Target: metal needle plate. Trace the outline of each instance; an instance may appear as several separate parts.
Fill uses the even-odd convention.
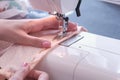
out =
[[[80,35],[76,35],[67,40],[61,43],[60,44],[60,45],[68,47],[75,43],[76,42],[84,38],[85,37]]]

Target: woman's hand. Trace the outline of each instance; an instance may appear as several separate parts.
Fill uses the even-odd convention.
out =
[[[15,74],[8,80],[25,80],[23,79],[32,80],[49,80],[49,77],[47,73],[42,71],[34,70],[30,71],[30,66],[28,64],[24,64],[26,65],[22,66],[22,68],[15,72]]]
[[[38,32],[44,30],[53,29],[57,29],[59,28],[59,24],[62,24],[62,22],[60,22],[55,18],[57,17],[51,16],[49,17],[48,17],[40,19],[36,19],[30,20],[26,19],[22,20],[5,20],[1,19],[0,22],[0,39],[6,41],[19,44],[32,46],[36,47],[47,48],[51,47],[51,45],[50,41],[41,39],[40,38],[29,35],[29,33],[33,33]],[[77,30],[77,25],[75,23],[69,22],[68,27],[68,31],[73,31]]]

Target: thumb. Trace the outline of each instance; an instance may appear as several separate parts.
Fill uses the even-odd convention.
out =
[[[26,63],[27,64],[24,64],[22,68],[17,71],[16,72],[9,80],[22,80],[26,77],[30,70],[30,66]]]
[[[37,37],[31,36],[27,34],[26,36],[25,34],[23,40],[18,42],[20,44],[31,46],[35,47],[46,48],[50,48],[51,47],[51,43],[49,41],[41,39]]]

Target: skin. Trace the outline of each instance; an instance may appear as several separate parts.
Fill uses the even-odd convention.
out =
[[[30,67],[29,64],[26,64],[22,66],[21,69],[20,69],[17,71],[15,73],[9,80],[49,80],[49,77],[47,73],[46,72],[34,70],[30,71]]]
[[[0,40],[2,40],[18,44],[31,46],[43,48],[50,48],[51,46],[51,45],[50,41],[41,39],[40,38],[29,35],[29,34],[39,32],[43,30],[47,30],[51,29],[51,30],[55,29],[59,29],[59,27],[62,23],[62,21],[58,21],[55,16],[51,16],[44,18],[40,19],[36,19],[32,20],[28,19],[20,20],[12,20],[0,19]],[[30,79],[31,78],[40,80],[49,80],[48,74],[44,72],[40,71],[32,70],[31,72],[29,69],[29,65],[24,65],[21,69],[16,72],[9,80],[24,80],[26,77]],[[70,22],[68,24],[68,31],[76,31],[77,29],[77,24]],[[88,31],[84,28],[81,28],[82,31]]]
[[[47,48],[51,47],[51,45],[50,41],[39,39],[41,38],[31,36],[28,34],[32,33],[39,32],[43,30],[53,29],[57,29],[60,27],[58,26],[62,24],[62,20],[61,22],[56,19],[57,18],[53,16],[49,16],[51,17],[48,17],[40,19],[28,20],[29,19],[19,20],[9,20],[1,19],[0,22],[0,40],[2,40],[14,43],[25,45],[37,47],[43,48]],[[68,31],[76,31],[77,29],[77,25],[75,23],[69,22],[68,25]]]

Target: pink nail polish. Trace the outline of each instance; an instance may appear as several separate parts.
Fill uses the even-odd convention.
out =
[[[42,45],[44,48],[50,48],[51,44],[50,42],[46,41],[47,42],[43,42]]]
[[[28,65],[28,63],[24,63],[23,66],[23,67],[27,67]]]

